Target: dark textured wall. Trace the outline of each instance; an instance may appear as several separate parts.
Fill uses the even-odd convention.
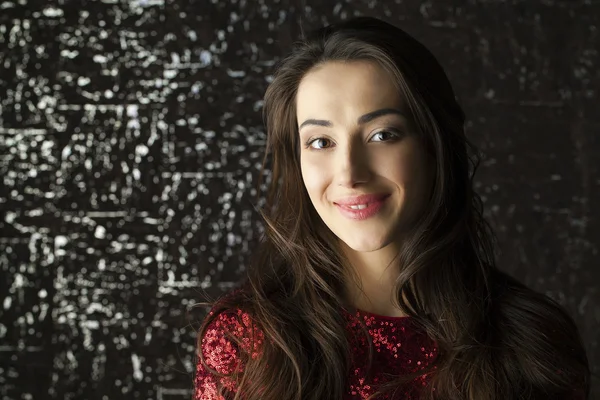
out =
[[[299,22],[308,27],[358,14],[382,17],[408,31],[427,45],[445,66],[468,115],[468,134],[487,156],[477,175],[477,185],[499,237],[502,268],[562,303],[575,319],[583,335],[594,372],[600,373],[600,308],[599,293],[600,201],[599,40],[600,4],[593,0],[497,1],[454,0],[338,1],[171,1],[159,0],[53,1],[13,0],[0,2],[0,334],[0,394],[3,399],[186,399],[191,395],[196,322],[207,310],[189,307],[202,299],[203,289],[215,297],[239,279],[262,226],[253,207],[254,188],[266,138],[261,118],[261,99],[275,64],[300,33]],[[600,398],[597,382],[592,399]]]

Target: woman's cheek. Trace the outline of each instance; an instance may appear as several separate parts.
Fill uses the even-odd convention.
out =
[[[319,198],[323,196],[322,195],[326,187],[327,175],[327,168],[324,166],[317,163],[309,162],[305,162],[302,167],[302,171],[304,183],[310,196]]]
[[[306,178],[312,190],[318,190],[324,180],[324,176],[325,172],[323,167],[319,167],[313,164],[308,166],[306,173]]]

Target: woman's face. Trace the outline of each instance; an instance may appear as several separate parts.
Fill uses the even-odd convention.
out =
[[[425,151],[418,139],[408,115],[405,102],[400,96],[390,75],[376,63],[365,61],[328,62],[311,71],[302,79],[297,92],[297,121],[299,129],[301,151],[300,156],[302,177],[311,201],[322,220],[337,237],[353,250],[360,252],[369,252],[385,248],[396,251],[403,234],[418,218],[427,201],[432,182],[431,168]],[[351,216],[336,204],[341,199],[364,194],[387,195],[374,215],[362,219]]]

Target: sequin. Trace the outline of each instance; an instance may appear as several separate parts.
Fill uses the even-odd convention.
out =
[[[391,317],[381,316],[360,310],[353,314],[341,309],[346,321],[346,329],[351,346],[352,356],[352,372],[348,378],[344,400],[352,400],[365,399],[376,391],[376,385],[385,382],[389,379],[383,373],[403,374],[417,371],[426,367],[437,357],[437,347],[435,342],[417,329],[410,317]],[[221,373],[231,373],[238,367],[242,372],[244,367],[240,362],[237,346],[225,336],[225,332],[235,333],[240,338],[247,337],[252,329],[251,318],[247,313],[237,310],[237,315],[230,313],[220,315],[209,325],[201,344],[202,351],[208,365]],[[201,363],[197,362],[195,381],[194,400],[225,400],[216,391],[218,379],[232,394],[237,391],[236,383],[231,380],[217,377],[204,369]],[[422,375],[412,382],[412,386],[402,393],[396,393],[394,399],[415,400],[420,388],[427,385],[427,375]],[[371,379],[366,378],[368,355],[368,344],[365,337],[361,334],[359,322],[360,317],[364,321],[374,346]],[[250,350],[250,340],[242,340],[243,350],[251,353],[253,357],[258,357],[260,345],[264,338],[262,333],[254,327],[256,346]],[[379,400],[393,399],[385,396]]]

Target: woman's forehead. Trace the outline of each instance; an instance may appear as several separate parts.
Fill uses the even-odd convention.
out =
[[[296,106],[297,118],[299,123],[308,118],[316,118],[325,117],[329,114],[356,119],[356,116],[380,109],[389,108],[404,109],[400,94],[392,77],[387,71],[374,62],[356,61],[358,62],[331,62],[323,65],[305,75],[299,86],[296,99]]]

